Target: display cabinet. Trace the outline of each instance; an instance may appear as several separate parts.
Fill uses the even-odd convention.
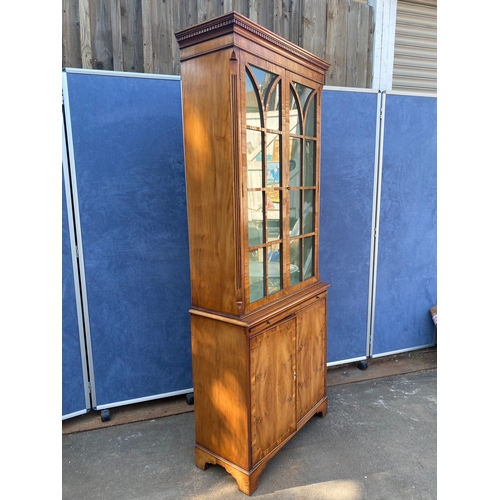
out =
[[[240,490],[249,495],[256,489],[259,476],[270,459],[315,414],[325,415],[327,411],[326,382],[326,344],[327,284],[320,280],[318,260],[319,236],[319,185],[321,92],[328,63],[237,13],[233,12],[175,33],[180,49],[192,305],[190,311],[191,323],[196,442],[195,463],[204,470],[208,464],[219,464],[235,477]]]

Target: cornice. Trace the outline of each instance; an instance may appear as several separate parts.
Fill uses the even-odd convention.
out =
[[[253,35],[271,44],[300,58],[314,63],[324,70],[328,69],[330,64],[306,50],[298,46],[286,39],[259,25],[242,15],[236,12],[231,12],[208,21],[200,23],[174,33],[178,42],[180,47],[192,45],[205,40],[209,39],[222,33],[236,33],[243,34],[242,31]]]

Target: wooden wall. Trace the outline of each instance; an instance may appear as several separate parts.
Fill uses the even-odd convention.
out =
[[[118,0],[62,0],[62,67],[82,68],[175,75],[179,74],[179,51],[174,33],[183,28],[212,18],[232,10],[236,11],[331,63],[326,80],[326,85],[371,88],[371,67],[373,22],[372,9],[364,0]]]

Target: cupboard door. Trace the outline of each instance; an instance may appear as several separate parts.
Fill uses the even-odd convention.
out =
[[[308,307],[297,313],[297,421],[299,422],[307,413],[325,394],[326,360],[325,356],[326,348],[326,299],[322,299],[313,305]]]
[[[285,285],[283,281],[283,249],[284,235],[282,227],[283,207],[283,126],[283,81],[281,69],[267,64],[266,69],[248,63],[245,67],[245,90],[246,170],[244,181],[246,185],[248,246],[246,253],[249,264],[249,302],[255,302],[283,290]]]
[[[250,341],[252,421],[252,464],[256,464],[285,439],[296,430],[295,395],[295,318],[290,318],[254,337]]]

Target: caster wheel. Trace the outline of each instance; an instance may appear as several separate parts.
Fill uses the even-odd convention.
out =
[[[361,370],[366,370],[368,366],[368,363],[365,361],[359,361],[357,364],[357,368]]]
[[[108,409],[106,409],[101,411],[101,420],[102,422],[109,421],[111,416],[110,414],[110,410]]]
[[[189,393],[185,395],[186,402],[189,406],[190,405],[194,404],[194,395],[193,393]]]

